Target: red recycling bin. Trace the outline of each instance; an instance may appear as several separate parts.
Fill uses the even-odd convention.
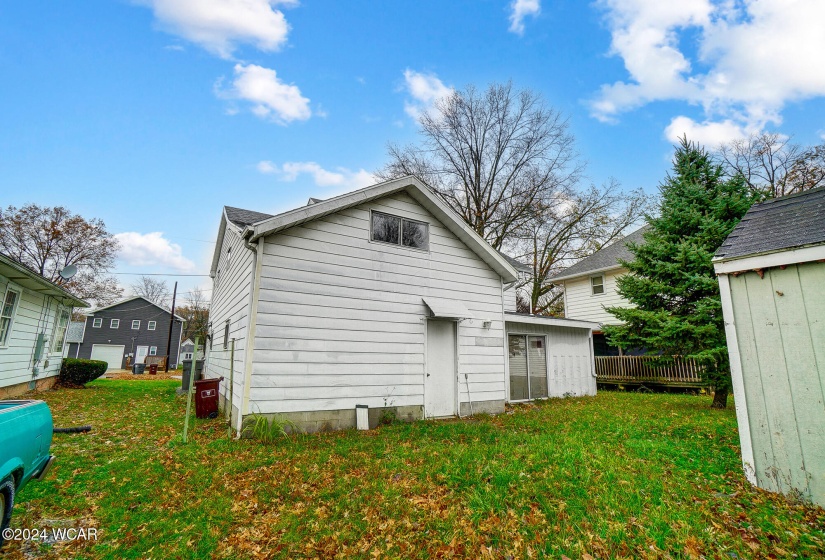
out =
[[[223,378],[213,378],[194,381],[196,418],[217,418],[219,411],[219,385]]]
[[[157,364],[151,364],[149,367],[149,372],[151,375],[155,375],[157,374],[158,366]]]

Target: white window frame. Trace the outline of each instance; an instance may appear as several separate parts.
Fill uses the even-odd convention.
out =
[[[140,330],[140,326],[141,322],[140,320],[132,320],[131,325],[131,330]],[[138,324],[137,325],[137,326],[134,325]]]
[[[225,350],[227,349],[229,344],[230,324],[230,320],[226,319],[224,329],[224,334],[223,349]]]
[[[93,318],[93,321],[92,328],[102,328],[102,326],[103,318],[99,317],[97,318]]]
[[[148,355],[151,356],[156,356],[157,354],[157,346],[150,346]]]
[[[508,350],[507,355],[508,363],[506,389],[508,402],[517,403],[522,403],[540,400],[545,400],[549,399],[550,388],[549,384],[550,378],[550,368],[548,346],[548,336],[534,333],[516,331],[506,333],[508,344],[509,345],[509,336],[516,336],[524,338],[525,342],[525,351],[527,354],[527,379],[528,399],[510,399],[510,385],[509,362],[510,358]],[[532,397],[531,393],[530,378],[529,342],[531,338],[541,338],[543,341],[543,347],[545,351],[545,371],[548,387],[548,397]]]
[[[156,321],[148,321],[147,326],[147,330],[152,331],[156,330]]]
[[[191,360],[193,355],[193,353],[191,352],[184,352],[183,355],[183,360]]]
[[[430,252],[429,223],[421,220],[413,219],[391,213],[370,209],[369,241],[372,243],[378,243],[382,245],[393,246],[405,249],[423,252]],[[399,219],[398,243],[393,243],[374,239],[373,234],[373,214],[377,213]],[[427,231],[426,242],[426,247],[422,248],[407,246],[403,244],[403,230],[405,221],[420,224],[425,226]]]
[[[2,301],[0,301],[0,313],[2,313],[9,292],[14,292],[17,296],[15,303],[11,311],[11,315],[7,318],[9,322],[7,330],[5,334],[5,340],[0,340],[0,348],[4,348],[8,347],[15,321],[17,311],[19,307],[23,292],[22,288],[11,283],[8,283],[4,292]]]
[[[65,346],[65,341],[69,324],[71,320],[71,314],[69,310],[63,307],[59,307],[55,316],[55,323],[53,327],[51,348],[51,352],[56,353],[62,353]],[[60,324],[61,318],[65,315],[66,317],[66,323],[63,328],[62,337],[59,336],[58,332],[60,328]],[[60,348],[57,347],[58,339],[60,342]]]
[[[603,274],[599,275],[595,275],[590,277],[591,296],[600,296],[605,294],[605,278]],[[598,287],[601,287],[601,292],[597,292],[594,290]],[[597,284],[593,281],[596,280],[599,279],[600,283]]]
[[[110,322],[110,329],[119,329],[119,325],[120,319],[111,319]]]

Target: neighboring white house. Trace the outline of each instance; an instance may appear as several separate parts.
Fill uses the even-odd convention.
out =
[[[563,285],[564,314],[568,318],[595,322],[601,325],[619,324],[615,316],[608,313],[604,308],[614,306],[629,307],[633,305],[617,293],[616,279],[629,271],[618,261],[623,260],[628,261],[634,259],[626,244],[630,242],[639,244],[643,242],[643,234],[646,228],[642,227],[618,241],[603,248],[550,278],[552,282]],[[618,350],[608,347],[601,330],[597,329],[594,333],[594,339],[597,355],[618,354]]]
[[[233,425],[239,429],[243,418],[255,413],[286,416],[308,431],[355,426],[355,405],[367,405],[374,425],[382,408],[392,408],[401,419],[416,419],[503,411],[505,402],[552,396],[595,394],[591,332],[594,322],[515,315],[514,287],[518,274],[512,263],[478,236],[441,198],[415,179],[407,178],[383,183],[327,200],[312,199],[308,205],[276,216],[227,207],[223,210],[212,266],[213,288],[205,376],[234,376]],[[235,339],[235,359],[230,372],[231,339]],[[228,399],[228,382],[221,383],[221,394]]]
[[[765,489],[796,494],[825,507],[825,187],[753,205],[714,256],[714,266],[719,278],[744,470],[750,481]]]
[[[192,360],[194,353],[194,341],[189,338],[180,343],[180,349],[179,353],[181,361],[188,360]],[[197,359],[204,359],[205,356],[203,342],[202,340],[199,344],[198,355]]]
[[[8,256],[0,254],[0,295],[3,299],[0,303],[0,398],[12,397],[30,390],[49,388],[55,381],[61,366],[67,331],[73,307],[88,307],[87,303],[64,290]]]

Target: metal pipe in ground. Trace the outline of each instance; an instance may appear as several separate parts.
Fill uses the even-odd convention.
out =
[[[229,393],[229,400],[226,405],[228,410],[227,418],[228,422],[228,437],[231,438],[232,434],[232,411],[234,399],[233,400],[234,380],[234,362],[235,342],[235,338],[231,338],[230,361]]]

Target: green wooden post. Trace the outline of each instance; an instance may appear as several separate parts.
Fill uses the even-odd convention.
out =
[[[190,383],[187,394],[187,402],[183,436],[183,443],[187,442],[189,419],[191,408],[192,396],[194,392],[197,358],[198,354],[199,336],[196,336],[194,346],[194,350],[192,364],[190,370]]]
[[[232,432],[232,416],[233,400],[234,378],[234,362],[235,340],[234,338],[231,339],[230,362],[230,369],[229,392],[229,399],[227,407],[228,409],[228,436],[231,440]]]

